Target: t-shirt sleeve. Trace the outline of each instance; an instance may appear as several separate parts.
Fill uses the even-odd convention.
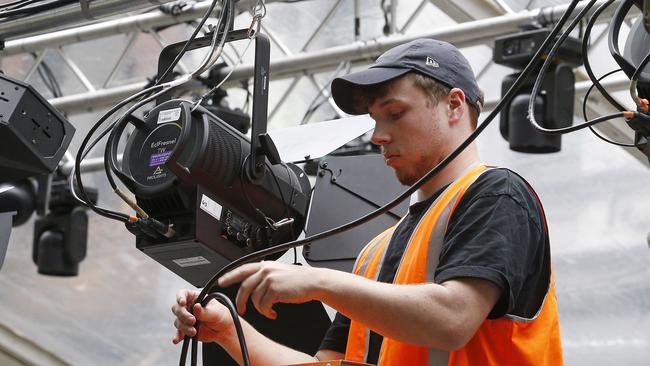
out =
[[[508,189],[503,191],[496,191],[472,197],[454,212],[448,227],[434,281],[441,283],[455,278],[468,277],[485,279],[497,285],[501,291],[501,296],[487,318],[494,319],[513,312],[526,281],[534,271],[539,271],[543,260],[544,235],[540,227],[538,217],[531,197],[520,197],[517,190]]]
[[[347,345],[347,340],[350,327],[350,319],[337,312],[333,321],[326,333],[319,347],[319,350],[330,350],[342,353],[345,353]]]

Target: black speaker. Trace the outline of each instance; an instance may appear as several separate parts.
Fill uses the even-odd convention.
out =
[[[29,85],[0,74],[0,172],[0,183],[12,181],[41,174],[51,173],[56,167],[69,145],[75,130],[69,122],[37,92]]]

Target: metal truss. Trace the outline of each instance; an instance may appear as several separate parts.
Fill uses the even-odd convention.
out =
[[[431,37],[446,40],[461,46],[488,44],[497,36],[517,31],[520,26],[534,24],[552,14],[560,14],[566,9],[566,5],[507,14],[489,1],[472,1],[476,10],[481,3],[480,11],[474,12],[488,18],[465,21],[455,25],[417,34],[404,34],[427,2],[423,0],[402,26],[393,22],[394,35],[374,40],[360,40],[351,44],[315,51],[306,50],[310,43],[323,29],[341,2],[335,0],[331,9],[310,37],[302,52],[295,54],[290,53],[277,36],[265,30],[286,57],[271,61],[272,79],[294,78],[293,86],[297,77],[335,69],[342,62],[366,62],[395,45],[421,37]],[[168,15],[158,10],[146,13],[55,32],[8,41],[0,56],[5,56],[36,52],[37,56],[31,69],[32,73],[42,60],[42,53],[53,48],[65,56],[65,45],[102,38],[117,34],[132,34],[124,52],[133,44],[134,33],[147,32],[162,43],[162,38],[154,29],[195,19],[203,14],[210,2],[204,1],[194,4],[178,16]],[[64,112],[71,113],[109,106],[146,86],[146,81],[113,87],[108,87],[112,77],[122,61],[122,56],[102,85],[93,87],[71,59],[62,56],[68,66],[88,91],[82,93],[62,96],[51,100],[52,104]],[[231,83],[249,78],[253,70],[252,65],[242,65],[235,70],[230,78]],[[430,0],[434,5],[443,7],[447,10],[461,7],[452,1]],[[326,90],[313,77],[309,77],[317,90]],[[225,74],[231,71],[229,66],[220,71]],[[458,20],[467,19],[466,15],[458,15]],[[394,9],[398,2],[393,0],[390,6]],[[450,10],[450,14],[460,14],[459,12]],[[603,22],[607,19],[607,14],[602,15]],[[585,4],[580,3],[579,8]]]
[[[326,27],[344,0],[332,0],[332,5],[297,53],[292,52],[283,39],[263,25],[263,30],[284,56],[271,61],[271,74],[274,80],[292,78],[290,84],[270,110],[269,119],[273,118],[295,91],[299,81],[304,78],[312,84],[318,98],[324,99],[338,116],[344,115],[331,99],[327,85],[340,69],[358,63],[365,63],[382,52],[398,44],[422,37],[430,37],[451,41],[460,47],[481,44],[490,47],[495,37],[517,31],[521,26],[533,24],[565,11],[566,5],[531,10],[514,13],[503,0],[475,0],[461,4],[452,0],[421,0],[402,24],[397,23],[396,11],[398,0],[389,1],[387,10],[390,17],[390,36],[372,40],[357,40],[353,43],[322,50],[310,51],[310,46]],[[121,67],[139,35],[146,31],[162,48],[167,42],[156,29],[194,20],[203,15],[212,1],[204,1],[191,4],[180,14],[173,16],[158,10],[52,32],[7,41],[0,57],[29,53],[33,55],[33,63],[23,78],[29,79],[43,62],[46,52],[55,52],[84,88],[85,92],[60,96],[49,100],[54,106],[66,113],[75,113],[109,106],[140,90],[147,84],[145,80],[125,85],[111,86],[117,70]],[[127,38],[114,65],[98,85],[93,84],[71,56],[66,53],[65,46],[84,41],[97,40],[118,34],[126,34]],[[417,34],[409,33],[409,29],[425,8],[431,5],[438,7],[454,20],[457,24]],[[228,86],[251,77],[253,72],[253,65],[243,65],[236,68],[230,77]],[[585,75],[578,71],[576,88],[577,98],[581,97],[590,85]],[[622,78],[603,83],[612,91],[625,90],[628,86]],[[0,34],[8,33],[12,29],[17,32],[20,28],[14,24],[0,25]],[[628,133],[610,123],[604,130],[612,132],[617,136]],[[477,70],[478,79],[489,69],[493,62],[489,61]],[[314,75],[323,72],[334,73],[324,82],[319,82]],[[123,8],[142,6],[146,1],[132,1]],[[51,19],[76,19],[69,15],[50,15]],[[616,7],[611,5],[608,14],[603,14],[600,19],[604,23]],[[355,0],[355,18],[359,17],[359,0]],[[230,65],[221,70],[222,77],[232,70]],[[250,6],[254,0],[240,1],[239,5]],[[498,101],[487,101],[486,107],[492,107]],[[604,105],[602,98],[596,95],[597,104]],[[601,40],[605,32],[595,38],[595,43]],[[574,13],[578,12],[585,3],[580,3]],[[187,71],[187,67],[181,64],[180,71]],[[593,9],[605,2],[601,0]]]

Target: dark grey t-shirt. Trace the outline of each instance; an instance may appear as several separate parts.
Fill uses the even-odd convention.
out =
[[[498,168],[483,173],[467,190],[452,215],[446,233],[438,267],[435,273],[435,283],[441,283],[455,278],[468,277],[485,279],[497,285],[501,291],[501,296],[487,318],[495,319],[508,314],[526,318],[533,318],[541,306],[549,285],[550,273],[550,251],[542,208],[535,194],[526,182],[515,173],[506,169]],[[392,283],[409,238],[418,222],[436,198],[441,194],[442,190],[429,199],[412,205],[407,216],[396,229],[389,244],[387,256],[378,278],[382,282]],[[322,342],[320,348],[345,353],[350,320],[338,313]],[[368,362],[376,364],[383,339],[381,335],[371,332]]]

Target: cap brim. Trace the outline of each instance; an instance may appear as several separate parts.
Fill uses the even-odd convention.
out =
[[[380,84],[405,74],[412,70],[407,68],[389,68],[375,67],[336,78],[332,81],[331,90],[333,99],[340,109],[349,114],[356,115],[367,113],[367,106],[357,106],[356,96],[360,88]]]

